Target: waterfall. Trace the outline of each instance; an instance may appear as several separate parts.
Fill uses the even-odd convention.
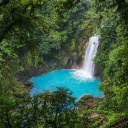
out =
[[[89,43],[86,49],[85,56],[84,65],[82,69],[78,70],[77,70],[73,73],[73,77],[76,79],[78,79],[82,81],[86,81],[90,79],[91,80],[93,80],[93,75],[95,66],[93,61],[92,61],[95,56],[97,52],[97,49],[99,44],[98,39],[99,41],[99,35],[96,35],[94,36],[89,39]]]
[[[95,56],[97,52],[97,49],[99,44],[98,39],[99,41],[99,35],[96,35],[94,36],[89,39],[89,43],[86,50],[85,55],[84,65],[82,69],[84,71],[88,74],[88,75],[93,76],[94,70],[94,66],[95,68],[94,62],[92,61]]]

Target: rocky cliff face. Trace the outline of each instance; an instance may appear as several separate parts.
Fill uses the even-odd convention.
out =
[[[88,42],[83,42],[82,53],[82,60],[79,67],[82,68],[84,63],[85,57],[85,52],[88,45]]]
[[[71,55],[69,55],[67,54],[62,57],[60,61],[60,66],[64,68],[69,69],[75,68],[79,65],[80,61],[79,63],[79,58],[78,53],[74,51],[74,53],[73,51]]]

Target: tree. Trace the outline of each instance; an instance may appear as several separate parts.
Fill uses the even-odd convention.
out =
[[[12,99],[8,100],[0,98],[1,105],[0,108],[0,121],[1,127],[6,128],[15,128],[20,127],[18,128],[28,127],[26,128],[41,126],[49,128],[51,127],[54,128],[66,127],[68,128],[75,127],[79,127],[79,126],[83,127],[88,124],[86,119],[81,122],[81,117],[79,116],[77,111],[76,108],[75,98],[71,96],[73,94],[72,93],[68,88],[62,87],[60,87],[56,90],[58,91],[50,92],[46,91],[45,93],[33,96],[34,97],[27,99],[25,97],[23,101],[22,97],[23,99],[22,95],[20,99],[20,96],[17,100]],[[86,114],[84,118],[88,118],[86,116]]]

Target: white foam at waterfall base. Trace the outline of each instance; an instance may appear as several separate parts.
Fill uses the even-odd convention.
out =
[[[72,77],[75,79],[80,81],[80,82],[93,81],[94,79],[91,75],[83,70],[76,70],[76,71],[72,73]]]

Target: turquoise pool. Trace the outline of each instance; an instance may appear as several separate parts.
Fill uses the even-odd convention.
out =
[[[73,97],[74,96],[79,99],[82,96],[86,94],[90,94],[94,96],[95,97],[101,97],[103,96],[103,92],[98,89],[98,84],[101,82],[97,79],[87,75],[84,71],[80,70],[56,70],[56,71],[48,73],[49,74],[43,74],[43,75],[31,78],[30,81],[33,82],[33,87],[31,91],[30,92],[30,96],[33,96],[34,93],[38,94],[39,93],[43,93],[45,89],[46,90],[53,91],[57,90],[56,87],[65,86],[69,88],[73,93]]]

